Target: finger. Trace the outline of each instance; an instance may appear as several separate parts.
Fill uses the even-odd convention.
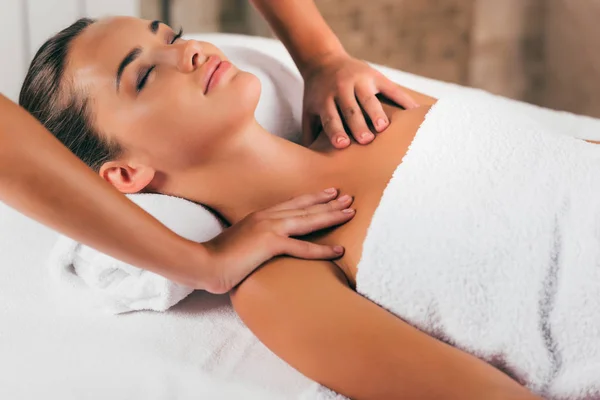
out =
[[[338,211],[348,208],[352,204],[353,200],[352,196],[345,195],[324,204],[319,204],[303,208],[284,210],[269,214],[271,218],[276,219],[298,217],[314,214]]]
[[[334,188],[330,188],[323,191],[311,194],[303,195],[296,197],[284,202],[269,208],[264,211],[273,212],[295,209],[301,209],[309,207],[318,204],[322,204],[327,202],[335,198],[338,194],[338,190]]]
[[[305,215],[282,219],[279,219],[275,230],[277,234],[288,236],[302,236],[310,233],[342,224],[348,221],[354,217],[355,213],[354,209],[344,209],[344,210]]]
[[[420,105],[404,90],[400,86],[386,78],[382,77],[378,84],[378,88],[383,95],[389,99],[400,105],[406,109],[416,108]]]
[[[337,258],[343,255],[344,251],[343,247],[339,246],[329,246],[317,244],[296,239],[290,238],[284,238],[281,247],[282,251],[281,254],[286,254],[295,257],[305,259],[332,259]]]
[[[309,146],[315,140],[317,132],[316,131],[318,124],[320,118],[316,115],[311,115],[309,112],[305,111],[302,118],[302,131],[300,143],[305,146]]]
[[[378,133],[382,131],[388,126],[388,119],[384,111],[380,100],[376,97],[377,91],[374,87],[369,85],[366,82],[356,86],[356,96],[361,106],[369,117]]]
[[[323,130],[334,147],[340,149],[344,148],[350,145],[350,140],[346,133],[335,103],[333,99],[330,99],[325,105],[323,112],[320,116]]]
[[[363,115],[362,111],[356,100],[355,94],[353,86],[348,86],[339,96],[336,100],[344,120],[356,141],[362,144],[370,143],[375,137],[368,127]]]

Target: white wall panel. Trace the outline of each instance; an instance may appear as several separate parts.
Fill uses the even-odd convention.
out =
[[[21,0],[1,0],[0,9],[0,92],[14,101],[17,101],[18,95],[25,71],[25,62],[27,58],[27,49],[28,47],[26,29],[25,8]]]
[[[66,27],[82,16],[97,18],[108,15],[123,15],[140,16],[140,0],[0,0],[0,61],[0,93],[16,101],[27,68],[33,56],[46,39],[55,33]]]
[[[32,58],[43,43],[51,36],[74,22],[80,17],[81,8],[78,0],[27,0],[29,35],[30,58]]]
[[[85,2],[85,11],[86,15],[91,17],[96,18],[108,15],[119,15],[140,16],[140,0],[80,0]]]

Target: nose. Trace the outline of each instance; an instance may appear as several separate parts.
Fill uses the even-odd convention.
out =
[[[192,72],[205,61],[205,56],[202,50],[202,47],[200,43],[194,40],[186,40],[177,45],[181,46],[179,53],[179,59],[177,65],[178,69],[182,72],[187,73]]]

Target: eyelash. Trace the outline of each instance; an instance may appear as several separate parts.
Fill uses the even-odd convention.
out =
[[[150,74],[154,69],[156,66],[154,65],[146,70],[142,70],[139,75],[137,84],[136,85],[136,90],[138,93],[143,89]],[[172,37],[171,41],[167,44],[171,45],[174,44],[177,40],[181,38],[183,34],[183,30],[184,29],[180,28],[179,32]]]

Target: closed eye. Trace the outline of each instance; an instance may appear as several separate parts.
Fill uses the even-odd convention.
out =
[[[178,33],[174,35],[169,44],[173,44],[176,41],[182,37],[183,33],[183,29],[181,27]]]
[[[154,65],[146,69],[142,69],[138,75],[136,86],[136,91],[139,93],[145,86],[150,74],[155,69],[156,65]],[[177,40],[181,38],[183,34],[183,29],[182,28],[167,42],[170,44],[174,44]]]
[[[141,70],[137,80],[136,87],[136,91],[139,93],[145,86],[148,78],[151,72],[155,69],[156,65],[154,65],[149,68]]]

